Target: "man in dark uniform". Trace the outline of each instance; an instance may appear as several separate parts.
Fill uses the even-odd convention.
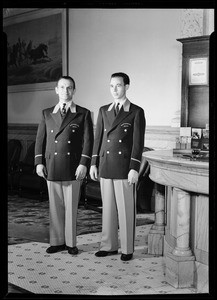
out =
[[[114,99],[113,103],[100,107],[96,127],[96,132],[90,171],[90,175],[93,180],[97,180],[100,176],[100,182],[103,206],[103,221],[102,228],[101,249],[94,255],[101,257],[118,253],[118,221],[119,223],[121,248],[121,260],[127,261],[133,257],[136,219],[135,186],[138,180],[138,174],[140,167],[142,153],[144,145],[144,139],[146,122],[143,109],[129,101],[126,96],[126,91],[128,90],[130,82],[128,75],[121,73],[115,73],[111,75],[110,90]]]
[[[83,180],[86,175],[87,168],[90,164],[93,144],[93,129],[90,111],[82,107],[75,104],[72,99],[75,92],[75,82],[70,76],[62,76],[58,81],[55,89],[56,93],[59,97],[59,103],[55,106],[43,110],[41,121],[39,125],[36,139],[35,152],[35,159],[36,171],[38,175],[45,178],[47,182],[49,196],[50,214],[50,246],[46,251],[49,253],[53,253],[67,249],[70,254],[77,254],[78,250],[76,246],[76,234],[77,212],[80,195],[80,188]]]

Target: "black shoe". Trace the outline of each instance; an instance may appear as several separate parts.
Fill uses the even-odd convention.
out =
[[[64,245],[52,246],[50,246],[50,247],[46,249],[46,252],[50,254],[58,252],[65,250],[65,243]]]
[[[95,253],[95,256],[100,257],[105,257],[109,255],[113,255],[118,253],[117,249],[116,251],[99,251]]]
[[[74,255],[78,254],[78,249],[75,245],[75,247],[68,247],[67,245],[68,252],[69,254]]]
[[[121,256],[121,260],[126,261],[131,260],[133,256],[133,254],[122,254]]]

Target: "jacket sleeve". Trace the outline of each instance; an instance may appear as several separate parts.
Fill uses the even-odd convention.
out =
[[[142,108],[140,108],[137,113],[134,120],[134,126],[133,139],[133,143],[131,155],[130,168],[128,169],[133,169],[139,172],[141,161],[142,154],[144,146],[145,130],[146,126],[146,122],[144,112]]]
[[[95,137],[94,141],[93,152],[92,156],[91,165],[96,165],[98,168],[99,164],[99,155],[101,147],[102,140],[104,131],[103,119],[102,114],[102,108],[100,108],[98,115],[96,127]]]
[[[42,111],[41,120],[40,124],[39,124],[36,137],[35,150],[35,166],[39,164],[44,164],[45,166],[45,156],[46,138],[46,126],[45,122],[44,111]]]
[[[90,112],[88,109],[85,116],[84,124],[83,143],[82,153],[81,155],[80,164],[84,165],[88,167],[90,166],[92,152],[93,144],[93,126]]]

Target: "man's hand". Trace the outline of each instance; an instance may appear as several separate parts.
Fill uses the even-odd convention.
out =
[[[89,174],[90,172],[90,176],[92,180],[97,181],[98,179],[98,170],[96,166],[97,165],[92,165],[94,166],[91,166],[90,170]]]
[[[133,169],[131,169],[128,174],[128,181],[129,185],[136,183],[135,184],[138,182],[138,172]]]
[[[47,172],[46,167],[42,164],[38,164],[36,167],[36,171],[37,175],[44,178],[45,180],[47,176]]]
[[[77,168],[75,173],[76,179],[77,180],[83,180],[85,178],[87,170],[87,167],[83,165],[80,164]]]

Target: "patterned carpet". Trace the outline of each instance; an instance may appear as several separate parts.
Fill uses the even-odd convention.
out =
[[[45,250],[49,245],[45,243],[31,242],[8,246],[8,280],[10,284],[21,289],[21,293],[31,293],[43,295],[41,299],[46,299],[46,295],[71,295],[74,299],[74,296],[92,296],[92,300],[97,296],[124,296],[147,296],[161,294],[193,294],[197,293],[196,288],[189,288],[177,289],[168,284],[165,277],[165,262],[163,256],[148,255],[148,233],[152,225],[136,226],[135,252],[131,261],[120,261],[120,248],[118,254],[100,258],[93,254],[99,249],[100,239],[100,232],[77,236],[77,244],[79,251],[78,255],[70,256],[66,250],[53,254],[47,254]]]
[[[137,222],[135,244],[135,252],[131,261],[124,262],[120,260],[120,248],[118,254],[103,258],[97,258],[94,254],[99,248],[102,217],[101,213],[86,209],[82,206],[79,206],[77,226],[77,245],[79,250],[79,254],[74,256],[69,255],[67,251],[63,251],[52,255],[47,254],[45,250],[49,245],[49,205],[47,200],[42,202],[37,199],[27,198],[15,196],[8,196],[8,291],[9,295],[32,293],[34,294],[43,295],[41,299],[45,299],[45,295],[58,295],[84,296],[113,295],[124,296],[168,294],[194,294],[198,292],[193,288],[176,289],[168,284],[165,279],[165,265],[164,258],[148,254],[148,233],[154,221],[154,213],[144,214],[137,214]]]
[[[78,242],[79,254],[73,257],[65,251],[60,252],[53,255],[47,254],[45,251],[49,244],[35,242],[9,246],[8,251],[9,255],[8,259],[8,268],[9,282],[24,289],[36,294],[66,294],[89,295],[115,295],[139,294],[145,292],[150,291],[151,287],[147,282],[144,285],[144,275],[149,281],[153,279],[152,274],[158,275],[159,279],[158,285],[160,286],[164,280],[164,270],[162,257],[158,258],[153,263],[147,261],[147,236],[148,228],[144,226],[137,227],[136,249],[133,260],[129,262],[122,262],[119,255],[115,255],[104,258],[97,258],[94,254],[99,248],[100,233],[95,233],[78,236]],[[137,291],[141,287],[141,291]]]

